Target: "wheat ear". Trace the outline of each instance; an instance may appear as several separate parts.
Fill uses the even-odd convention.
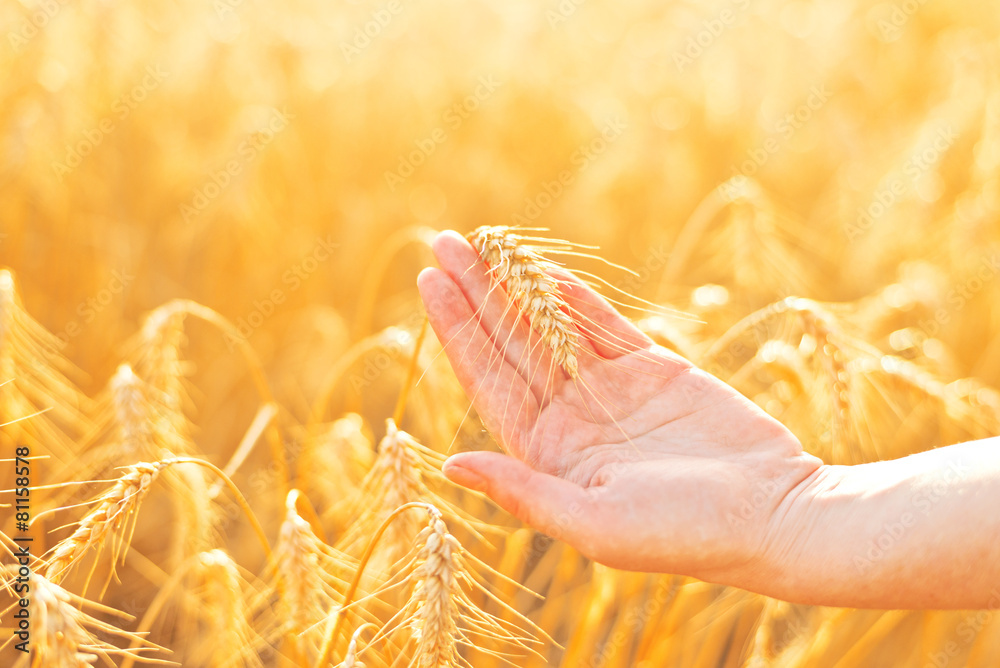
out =
[[[123,363],[118,368],[110,384],[110,388],[117,432],[117,440],[123,452],[145,458],[154,458],[160,455],[156,442],[153,419],[148,410],[149,402],[143,382],[135,374],[129,364]]]
[[[759,337],[767,335],[770,324],[786,315],[797,317],[804,334],[809,335],[815,342],[816,357],[829,382],[831,410],[831,427],[834,455],[839,447],[845,451],[845,460],[853,461],[858,439],[851,418],[851,379],[849,350],[879,357],[879,353],[853,338],[849,339],[837,324],[829,309],[809,298],[789,297],[745,317],[713,344],[702,359],[703,365],[717,375],[724,375],[725,368],[735,357],[736,352],[747,349],[736,345],[742,338],[753,334]]]
[[[90,547],[96,547],[99,551],[109,539],[112,543],[115,562],[122,557],[131,540],[131,534],[135,527],[135,515],[153,483],[164,469],[173,465],[186,463],[203,467],[211,471],[223,481],[246,516],[269,559],[271,555],[271,548],[264,531],[245,498],[229,477],[220,469],[209,462],[195,458],[177,457],[153,463],[140,463],[127,467],[126,473],[104,494],[95,501],[96,507],[84,516],[71,535],[56,545],[51,554],[45,561],[44,575],[54,582],[60,582],[67,572]],[[40,514],[35,516],[35,522],[44,515]],[[119,532],[124,527],[126,531]]]
[[[373,466],[362,482],[356,498],[357,519],[337,547],[353,556],[357,548],[365,544],[377,527],[398,508],[407,504],[424,501],[439,507],[451,518],[480,539],[484,525],[432,489],[430,485],[448,484],[441,472],[445,457],[418,442],[413,436],[398,427],[391,418],[386,423],[386,434],[379,444],[377,457]],[[414,538],[421,530],[421,522],[412,514],[407,514],[390,524],[386,531],[384,546],[377,559],[376,570],[383,569],[411,551]]]
[[[280,582],[281,598],[288,614],[287,624],[295,634],[301,633],[325,614],[330,604],[322,602],[326,586],[320,576],[321,543],[307,522],[298,513],[295,507],[295,496],[298,491],[293,489],[286,501],[286,515],[279,532],[279,540],[275,551],[276,573]]]
[[[562,296],[558,281],[550,274],[559,267],[543,255],[540,248],[507,226],[483,226],[470,233],[469,239],[488,268],[493,284],[502,286],[515,305],[519,316],[525,317],[551,352],[553,360],[574,380],[578,377],[579,334],[570,315],[571,308]]]
[[[127,549],[129,539],[124,536],[114,537],[123,526],[127,526],[134,516],[141,502],[164,467],[163,463],[139,463],[130,467],[111,489],[98,499],[97,506],[82,519],[73,533],[57,545],[45,565],[44,576],[53,582],[59,582],[65,575],[69,568],[93,546],[100,549],[108,539],[112,539],[115,562],[120,557],[123,547]]]
[[[40,577],[33,577],[33,604],[42,631],[36,645],[36,662],[55,667],[89,667],[97,659],[97,655],[88,651],[96,640],[84,627],[79,613],[73,605],[67,592],[50,581]]]
[[[275,550],[270,591],[276,591],[280,600],[281,632],[288,644],[289,651],[294,653],[300,662],[304,659],[307,650],[316,651],[315,645],[321,640],[321,629],[316,625],[333,606],[336,593],[347,587],[343,576],[351,569],[347,564],[347,558],[327,546],[315,532],[311,524],[299,514],[298,503],[307,503],[299,490],[292,489],[287,496],[285,518],[280,528],[278,542]]]
[[[20,299],[14,274],[8,269],[0,267],[0,380],[5,386],[0,395],[0,420],[10,425],[0,438],[32,446],[33,453],[52,456],[55,461],[65,464],[74,460],[78,453],[77,436],[85,434],[91,429],[90,419],[93,409],[92,401],[83,394],[65,374],[77,371],[61,354],[62,342],[34,319],[25,309]],[[34,416],[29,422],[6,421],[13,416]]]
[[[161,660],[143,657],[140,653],[147,650],[158,651],[164,650],[138,635],[125,631],[109,623],[97,619],[86,612],[86,607],[102,613],[129,619],[128,615],[108,607],[102,606],[72,594],[43,576],[36,573],[30,576],[31,606],[34,632],[32,636],[33,653],[32,668],[90,668],[99,658],[109,665],[113,665],[111,655],[123,656],[146,663],[167,663]],[[95,632],[131,641],[137,647],[122,649],[99,639]]]
[[[850,403],[851,377],[848,367],[848,358],[838,339],[832,320],[819,306],[810,300],[798,299],[793,302],[793,308],[801,320],[804,332],[815,339],[817,353],[830,383],[832,444],[835,452],[839,445],[845,450],[845,459],[852,463],[856,442],[856,435],[851,426],[851,407]]]
[[[428,522],[416,537],[416,546],[406,564],[398,569],[373,596],[387,592],[405,583],[413,583],[412,593],[407,602],[382,628],[370,642],[369,647],[406,629],[410,640],[416,641],[417,648],[409,665],[424,668],[471,668],[471,664],[457,653],[457,646],[461,645],[497,655],[493,650],[482,648],[482,641],[491,641],[522,650],[533,651],[529,645],[540,641],[515,624],[501,619],[480,609],[468,594],[475,592],[513,615],[525,626],[550,640],[544,632],[481,584],[483,577],[478,571],[485,571],[502,581],[532,593],[468,553],[448,531],[440,509],[423,502],[411,502],[394,510],[373,534],[340,607],[331,611],[329,629],[316,668],[328,665],[345,620],[344,612],[352,606],[367,564],[388,527],[404,513],[418,508],[428,512]],[[399,646],[408,645],[405,639]]]
[[[241,666],[245,668],[259,668],[263,665],[255,648],[256,639],[243,597],[244,579],[232,557],[222,549],[214,549],[198,555],[198,567],[202,585],[199,592],[203,606],[202,617],[208,625],[207,642],[201,643],[199,654],[205,657],[205,664],[221,668]]]
[[[418,557],[419,563],[413,574],[416,582],[410,604],[413,608],[413,615],[409,622],[412,633],[417,645],[414,664],[421,668],[441,668],[455,666],[457,661],[456,641],[460,611],[458,601],[462,593],[455,573],[460,567],[456,558],[462,547],[448,531],[444,521],[438,516],[433,516],[422,535],[423,543]]]
[[[502,652],[485,644],[491,641],[510,650],[532,652],[531,645],[539,641],[531,632],[547,637],[540,629],[505,603],[482,584],[484,570],[501,581],[523,588],[517,583],[504,577],[466,551],[458,540],[450,533],[440,512],[434,509],[429,513],[428,522],[418,537],[416,555],[411,562],[408,579],[414,582],[411,598],[396,618],[407,620],[403,625],[416,645],[411,665],[421,668],[455,668],[461,666],[471,668],[472,664],[459,653],[458,648],[462,646],[490,654]],[[471,594],[477,594],[512,614],[530,631],[515,623],[503,620],[483,610],[470,598]],[[387,632],[383,629],[373,643]]]
[[[338,664],[337,668],[367,668],[358,656],[359,652],[358,646],[361,638],[361,634],[369,628],[374,628],[377,626],[373,623],[366,623],[356,629],[352,636],[345,654],[344,661]]]

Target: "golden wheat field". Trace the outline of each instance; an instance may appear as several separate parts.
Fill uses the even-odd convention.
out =
[[[425,322],[415,283],[436,230],[514,225],[591,249],[566,263],[597,276],[650,336],[725,380],[788,427],[826,463],[861,464],[1000,433],[1000,16],[994,3],[969,0],[625,0],[613,4],[570,0],[203,1],[1,0],[0,5],[0,454],[1,666],[176,665],[193,667],[464,666],[671,667],[1000,666],[1000,617],[995,612],[869,611],[795,605],[685,577],[623,573],[599,566],[444,479],[440,466],[449,452],[495,448]],[[31,571],[31,655],[18,651],[18,575]]]

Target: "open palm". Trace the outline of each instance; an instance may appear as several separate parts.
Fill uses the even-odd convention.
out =
[[[598,295],[570,275],[558,275],[581,335],[578,378],[571,378],[558,366],[498,286],[493,285],[474,249],[459,235],[446,231],[433,244],[441,268],[423,271],[418,283],[433,326],[458,377],[486,425],[510,456],[481,451],[453,456],[444,471],[453,481],[485,492],[505,509],[546,534],[565,540],[595,560],[619,568],[689,574],[716,581],[730,580],[770,548],[783,501],[820,465],[785,428],[725,384],[655,344]]]

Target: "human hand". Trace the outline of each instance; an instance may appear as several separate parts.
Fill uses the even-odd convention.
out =
[[[509,512],[544,533],[568,542],[593,560],[621,569],[687,574],[711,581],[747,586],[781,540],[783,509],[821,466],[787,429],[729,386],[654,343],[591,289],[569,274],[557,276],[580,330],[579,377],[574,380],[552,362],[550,354],[490,278],[472,245],[455,232],[443,232],[433,246],[441,269],[425,269],[417,280],[432,325],[460,381],[485,424],[508,454],[471,452],[451,456],[443,471],[454,482],[484,492]]]

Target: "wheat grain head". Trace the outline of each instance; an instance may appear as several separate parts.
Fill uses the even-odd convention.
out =
[[[412,588],[408,601],[378,633],[370,644],[386,639],[394,640],[401,635],[399,647],[410,645],[414,648],[409,665],[421,668],[471,668],[472,664],[460,652],[459,647],[477,650],[487,655],[501,656],[506,651],[532,652],[531,645],[539,642],[533,633],[546,637],[543,632],[501,600],[484,585],[484,572],[519,587],[470,554],[450,532],[439,510],[430,505],[427,523],[417,536],[411,559],[383,588],[390,589],[404,582],[412,582]],[[507,621],[483,610],[471,597],[473,592],[514,616],[519,623]]]
[[[399,507],[412,502],[427,502],[441,508],[449,518],[458,523],[475,536],[480,537],[485,526],[431,488],[431,485],[451,485],[444,477],[441,470],[445,457],[421,444],[410,434],[398,428],[393,420],[386,421],[386,434],[380,442],[374,465],[363,481],[355,501],[357,519],[338,544],[338,548],[349,554],[364,545],[380,524]],[[410,513],[392,522],[386,531],[374,570],[388,566],[411,551],[414,539],[421,529],[421,522]]]
[[[108,665],[114,665],[113,657],[130,656],[142,663],[164,664],[162,659],[142,656],[144,651],[158,653],[166,650],[147,641],[141,636],[124,630],[108,622],[102,621],[91,615],[89,611],[128,620],[130,616],[111,608],[93,602],[71,593],[42,575],[36,572],[29,575],[30,606],[32,623],[31,646],[31,668],[90,668],[99,659]],[[131,643],[131,648],[123,649],[100,638],[98,635],[118,638],[124,643]],[[10,580],[4,583],[6,588],[11,589],[12,575]]]
[[[469,239],[486,265],[494,284],[503,287],[517,308],[518,315],[526,318],[551,353],[554,362],[572,378],[577,378],[579,374],[578,356],[580,348],[579,334],[570,315],[571,309],[561,293],[559,283],[551,274],[558,266],[543,255],[540,248],[508,226],[483,226],[470,233]]]
[[[123,556],[128,546],[139,506],[165,465],[160,463],[140,463],[128,467],[127,471],[107,492],[97,499],[95,508],[81,519],[73,533],[54,547],[52,553],[45,561],[44,576],[55,584],[62,580],[70,568],[92,547],[101,550],[106,542],[111,542],[114,563]]]

